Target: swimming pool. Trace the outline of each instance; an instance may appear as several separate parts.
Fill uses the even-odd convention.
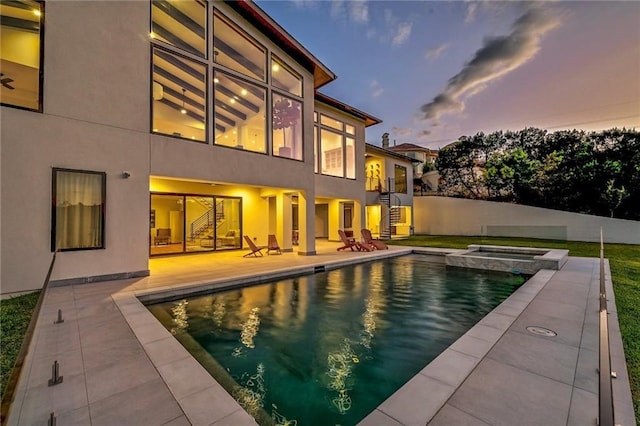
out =
[[[263,425],[296,420],[298,425],[321,424],[355,424],[370,412],[522,284],[526,278],[506,273],[453,268],[428,262],[424,256],[412,255],[350,266],[326,272],[283,280],[273,283],[151,305],[149,309],[244,407]]]

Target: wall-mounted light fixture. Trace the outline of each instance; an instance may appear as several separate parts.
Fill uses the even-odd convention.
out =
[[[126,179],[130,177],[131,176],[130,172],[126,171],[123,171],[121,174],[122,178]]]

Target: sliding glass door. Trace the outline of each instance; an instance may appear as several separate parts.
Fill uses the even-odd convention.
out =
[[[151,194],[150,231],[150,254],[155,255],[200,252],[241,248],[241,229],[242,203],[240,198],[203,195],[169,194]]]

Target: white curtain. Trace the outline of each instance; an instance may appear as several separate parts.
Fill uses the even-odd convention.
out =
[[[103,174],[66,171],[58,171],[56,179],[56,249],[94,248],[103,246],[102,224],[103,218]]]

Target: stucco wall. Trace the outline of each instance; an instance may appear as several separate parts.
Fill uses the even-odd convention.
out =
[[[432,196],[414,198],[415,234],[452,235],[520,236],[530,238],[563,239],[574,241],[587,241],[596,242],[600,240],[600,230],[602,226],[605,242],[614,243],[640,244],[640,222],[595,216],[512,204]]]

